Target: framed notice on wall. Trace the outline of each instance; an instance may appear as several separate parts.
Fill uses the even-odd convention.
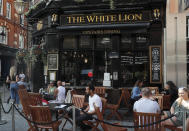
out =
[[[58,70],[58,54],[48,54],[47,60],[48,70]]]
[[[162,81],[162,55],[161,46],[151,46],[149,47],[150,61],[150,83],[161,83]]]

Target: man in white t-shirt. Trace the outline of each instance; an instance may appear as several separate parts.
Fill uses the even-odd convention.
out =
[[[63,103],[65,100],[65,94],[66,92],[65,87],[62,86],[62,82],[61,81],[57,81],[57,85],[58,87],[59,88],[55,89],[55,93],[54,94],[56,98],[57,101]]]
[[[77,125],[81,127],[83,130],[88,129],[90,128],[82,122],[85,120],[92,120],[92,114],[93,116],[96,112],[95,111],[94,105],[102,111],[102,102],[100,97],[96,94],[95,94],[94,90],[95,92],[95,86],[94,88],[93,84],[89,84],[88,88],[87,86],[86,88],[86,92],[89,96],[89,104],[85,110],[83,111],[87,113],[88,114],[85,114],[81,112],[80,115],[79,114],[76,118],[76,121]]]
[[[133,110],[136,112],[151,113],[161,113],[160,107],[158,103],[154,100],[152,98],[151,90],[148,88],[143,88],[141,92],[142,94],[142,98],[135,102],[134,105]]]

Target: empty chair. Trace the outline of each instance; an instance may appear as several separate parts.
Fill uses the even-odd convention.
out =
[[[48,123],[52,121],[52,117],[51,112],[49,108],[50,107],[40,106],[31,106],[30,104],[30,108],[32,120],[36,122],[37,123]],[[61,125],[61,120],[57,121],[51,124],[47,125],[33,125],[33,127],[34,131],[35,131],[35,127],[42,129],[45,129],[46,131],[50,129],[54,130],[52,131],[57,131],[59,127],[60,123]]]

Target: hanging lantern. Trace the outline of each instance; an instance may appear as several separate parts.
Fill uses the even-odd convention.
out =
[[[93,73],[92,72],[88,72],[88,77],[93,77]]]

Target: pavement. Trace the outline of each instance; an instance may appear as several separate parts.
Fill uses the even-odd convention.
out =
[[[120,113],[125,115],[122,115],[123,119],[123,121],[117,121],[115,117],[111,120],[105,120],[105,121],[113,123],[120,123],[120,125],[129,125],[129,126],[133,125],[133,120],[132,113],[125,113],[127,112],[126,109],[121,109],[123,110],[119,110]],[[27,122],[15,109],[15,131],[27,131],[29,127]],[[6,120],[8,124],[0,125],[0,131],[12,131],[12,110],[10,113],[6,114],[2,111],[1,110],[2,115],[2,119]],[[0,86],[0,92],[2,93],[1,98],[2,96],[3,106],[7,112],[11,105],[6,103],[6,101],[10,95],[10,91],[3,87],[5,86]],[[72,125],[67,122],[66,127],[65,125],[64,131],[72,130]],[[60,131],[65,120],[63,118],[62,122],[63,121],[61,125],[60,124]],[[22,106],[20,104],[19,107],[20,111],[22,110]],[[134,131],[134,129],[128,129],[128,131]],[[106,115],[111,112],[107,111],[105,113]],[[99,128],[99,129],[103,131],[103,130],[100,125]],[[76,130],[77,131],[81,131],[78,127]]]

